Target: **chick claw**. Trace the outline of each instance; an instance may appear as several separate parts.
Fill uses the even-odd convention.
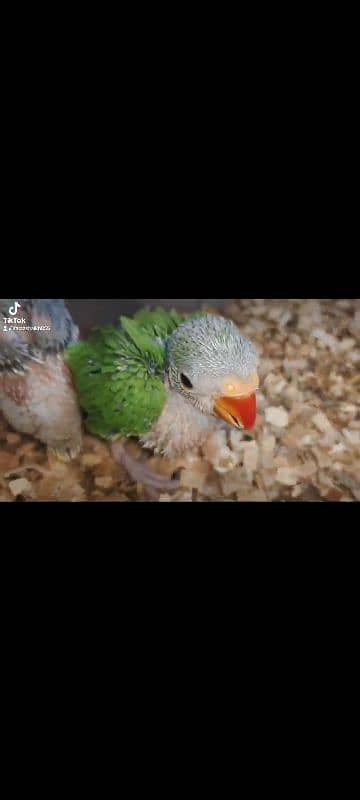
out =
[[[155,489],[167,492],[177,490],[180,486],[180,480],[170,479],[165,476],[159,475],[155,473],[147,466],[129,455],[122,440],[111,445],[112,454],[117,463],[124,467],[133,481],[141,484],[146,488],[148,488],[151,496],[155,497],[153,490]]]
[[[69,463],[79,455],[81,448],[81,444],[74,445],[68,445],[53,447],[48,448],[49,452],[53,454],[58,460],[64,463]]]

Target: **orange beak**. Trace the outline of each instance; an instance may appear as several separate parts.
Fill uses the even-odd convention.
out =
[[[254,427],[256,420],[256,395],[252,394],[245,397],[220,397],[215,401],[214,410],[217,415],[227,423],[236,427],[248,430]]]

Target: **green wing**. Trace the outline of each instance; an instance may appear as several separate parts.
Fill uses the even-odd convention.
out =
[[[155,339],[160,343],[164,344],[166,339],[188,316],[182,315],[174,310],[168,311],[158,307],[155,311],[150,311],[146,309],[141,310],[135,314],[134,319],[141,330]]]
[[[119,329],[108,327],[94,331],[89,340],[72,345],[66,349],[65,359],[71,369],[80,404],[86,416],[86,426],[90,432],[105,438],[116,438],[120,436],[139,436],[148,432],[159,417],[166,401],[166,392],[164,383],[165,371],[165,339],[185,319],[174,312],[167,313],[160,308],[153,312],[141,311],[132,319],[121,317],[121,325]]]
[[[176,310],[166,311],[162,308],[158,308],[154,311],[150,311],[146,309],[141,310],[135,314],[134,319],[143,332],[148,334],[158,343],[164,346],[167,338],[180,324],[187,320],[202,317],[205,312],[199,311],[189,314],[179,314]]]

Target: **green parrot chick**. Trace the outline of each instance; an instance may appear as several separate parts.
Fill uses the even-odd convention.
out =
[[[209,434],[221,421],[239,428],[250,429],[255,424],[258,356],[252,344],[242,336],[233,322],[214,315],[203,315],[187,318],[159,309],[155,312],[141,311],[132,319],[122,317],[119,329],[107,328],[96,331],[89,341],[73,345],[67,350],[66,359],[72,371],[80,403],[85,415],[85,424],[91,432],[113,441],[120,438],[134,436],[138,438],[143,446],[169,457],[175,457],[202,444]]]

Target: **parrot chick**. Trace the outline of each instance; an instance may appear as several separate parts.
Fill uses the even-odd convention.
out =
[[[136,437],[142,446],[169,458],[176,458],[203,444],[211,432],[222,422],[243,429],[253,428],[256,418],[256,391],[259,385],[257,373],[258,357],[253,345],[242,336],[232,321],[213,315],[198,315],[188,318],[159,309],[153,312],[140,310],[132,320],[121,316],[121,327],[100,329],[94,332],[89,341],[72,345],[66,350],[65,358],[71,369],[88,430],[113,442],[113,455],[125,467],[133,479],[154,489],[167,490],[177,488],[178,482],[157,475],[127,454],[124,443],[127,437]]]
[[[82,423],[81,414],[69,367],[64,362],[63,353],[67,346],[78,339],[78,329],[74,324],[63,300],[20,300],[19,307],[20,324],[13,324],[13,320],[6,322],[13,300],[0,300],[0,311],[3,317],[0,332],[0,410],[10,425],[19,432],[32,435],[44,443],[61,459],[66,461],[76,456],[81,449],[82,435]]]

